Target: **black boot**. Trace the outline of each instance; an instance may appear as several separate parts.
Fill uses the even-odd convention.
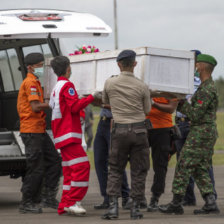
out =
[[[42,213],[42,209],[34,204],[31,199],[27,199],[23,198],[19,206],[19,212],[22,213],[34,213],[39,214],[37,213]]]
[[[129,197],[127,202],[123,205],[123,198],[122,201],[122,208],[126,210],[130,210],[132,206],[133,200],[131,197]]]
[[[130,203],[130,199],[132,198],[128,197],[122,197],[122,207],[123,209],[127,209],[126,206],[126,205]]]
[[[213,213],[217,214],[221,212],[219,210],[216,203],[215,196],[213,193],[210,193],[203,196],[204,201],[205,199],[205,204],[201,209],[195,210],[194,211],[195,216],[197,214],[206,214]]]
[[[144,196],[144,200],[143,198],[139,203],[140,210],[141,209],[146,209],[147,207],[147,201],[145,197]]]
[[[141,214],[139,210],[140,204],[140,202],[138,202],[134,200],[133,200],[131,209],[130,211],[130,215],[131,219],[139,219],[143,218],[143,214],[142,213]]]
[[[121,206],[124,207],[122,208],[127,210],[131,209],[133,201],[134,200],[130,197],[129,197],[127,202],[126,202],[125,206]],[[147,201],[145,197],[144,198],[144,199],[139,202],[139,205],[140,209],[144,209],[147,208]]]
[[[158,207],[159,209],[158,205],[159,197],[153,194],[153,196],[151,198],[150,203],[147,208],[147,211],[150,212],[158,211]]]
[[[94,209],[100,210],[101,209],[108,209],[109,207],[109,200],[108,199],[106,200],[104,199],[103,203],[95,205],[94,204]]]
[[[174,194],[173,199],[169,204],[165,205],[163,205],[159,206],[159,210],[164,213],[170,214],[174,213],[175,214],[183,214],[184,212],[182,205],[183,196],[182,195]]]
[[[102,216],[102,219],[117,219],[118,217],[118,197],[114,196],[110,196],[109,199],[110,200],[109,207],[108,211]]]
[[[54,188],[50,188],[46,187],[42,193],[40,206],[44,208],[51,207],[49,208],[57,209],[58,207],[59,202],[58,201],[56,198],[57,193],[58,191],[58,187]]]

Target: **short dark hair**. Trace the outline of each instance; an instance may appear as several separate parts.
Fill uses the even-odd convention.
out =
[[[43,61],[44,61],[44,57],[43,54],[39,53],[31,53],[27,55],[26,55],[24,59],[24,62],[26,66],[31,65],[37,64]]]
[[[131,56],[133,57],[127,57],[119,61],[119,63],[121,63],[124,68],[128,68],[133,67],[135,60],[135,56]]]
[[[57,56],[52,60],[51,60],[50,64],[53,70],[57,76],[61,76],[67,73],[66,72],[66,71],[70,64],[70,59],[69,61],[68,57],[64,56]]]

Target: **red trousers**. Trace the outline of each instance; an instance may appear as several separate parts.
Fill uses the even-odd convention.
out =
[[[82,144],[77,144],[73,143],[61,148],[62,164],[64,180],[63,183],[63,190],[61,200],[60,204],[59,202],[58,213],[59,215],[64,213],[64,207],[69,207],[73,205],[78,201],[82,200],[86,194],[88,189],[89,177],[90,165],[86,153],[83,149],[81,145]]]

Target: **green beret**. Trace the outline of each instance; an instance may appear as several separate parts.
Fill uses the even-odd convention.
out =
[[[197,62],[203,62],[208,63],[214,66],[218,65],[217,64],[217,63],[216,59],[212,56],[205,54],[199,54],[197,57]]]

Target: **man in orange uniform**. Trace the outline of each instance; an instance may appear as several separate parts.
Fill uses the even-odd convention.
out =
[[[152,125],[153,129],[150,130],[148,139],[151,147],[154,175],[153,183],[151,189],[152,195],[151,200],[146,211],[151,212],[158,210],[158,202],[159,198],[164,191],[165,187],[165,180],[167,171],[168,161],[169,155],[171,151],[171,127],[173,126],[172,119],[172,114],[175,110],[178,102],[174,100],[168,100],[162,97],[157,98],[153,98],[152,108],[150,112],[146,118],[151,120]]]
[[[49,136],[45,131],[46,126],[44,109],[48,109],[49,108],[48,104],[43,101],[43,91],[40,84],[39,77],[43,76],[43,70],[44,58],[42,54],[38,53],[31,53],[26,56],[24,60],[27,67],[28,73],[21,86],[19,91],[17,104],[17,108],[20,119],[20,131],[22,140],[25,146],[27,169],[21,190],[22,192],[22,201],[20,207],[20,212],[25,213],[41,213],[42,209],[34,204],[41,188],[43,177],[45,175],[44,187],[46,191],[46,195],[42,204],[47,207],[57,208],[59,202],[55,199],[57,192],[57,187],[61,172],[61,160],[59,155],[55,149],[54,145]]]

